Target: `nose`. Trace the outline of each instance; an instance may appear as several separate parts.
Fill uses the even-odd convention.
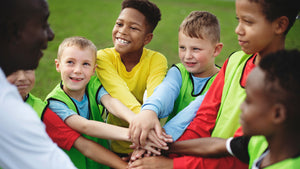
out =
[[[26,79],[26,75],[24,70],[20,70],[19,72],[18,70],[18,76],[17,74],[18,80],[25,80]]]
[[[190,59],[193,58],[193,54],[192,54],[191,50],[187,49],[186,50],[184,54],[184,56],[186,59]]]
[[[52,41],[53,40],[55,36],[53,31],[50,26],[47,31],[48,41]]]
[[[239,23],[236,28],[235,31],[236,34],[239,35],[243,35],[244,33],[243,27],[242,27],[241,23]]]
[[[120,27],[119,26],[118,32],[121,34],[125,34],[123,35],[127,34],[127,28],[124,26]]]
[[[80,64],[77,64],[74,68],[74,73],[79,74],[81,74],[82,70],[82,68]]]

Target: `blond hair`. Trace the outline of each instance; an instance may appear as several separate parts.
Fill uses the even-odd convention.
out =
[[[73,36],[75,37],[70,37],[63,40],[63,41],[59,46],[57,56],[58,60],[59,59],[66,48],[69,47],[75,46],[80,48],[81,49],[89,48],[92,52],[93,51],[95,58],[97,57],[97,49],[93,42],[83,37],[77,36]]]
[[[216,16],[208,12],[204,11],[193,11],[184,19],[179,28],[179,32],[181,31],[186,35],[192,38],[199,38],[203,39],[206,38],[210,40],[215,43],[221,42],[220,41],[220,27],[219,22]]]

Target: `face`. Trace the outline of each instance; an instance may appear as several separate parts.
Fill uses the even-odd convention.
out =
[[[21,69],[25,70],[32,69],[30,70],[37,68],[40,59],[43,55],[42,50],[46,49],[48,41],[53,40],[54,34],[50,27],[48,23],[49,12],[47,3],[43,0],[35,1],[31,3],[35,3],[33,6],[37,8],[23,28],[20,30],[19,35],[20,35],[16,43],[17,45],[15,50],[18,57],[15,64],[17,70]]]
[[[82,49],[79,48],[75,46],[70,46],[72,47],[66,47],[62,53],[60,60],[55,59],[56,67],[57,71],[61,73],[61,78],[63,82],[63,88],[66,93],[70,96],[77,99],[78,95],[84,96],[83,95],[85,91],[85,88],[91,77],[94,73],[95,72],[96,64],[95,65],[96,60],[95,56],[92,50],[88,48]]]
[[[257,3],[253,2],[249,2],[249,0],[236,0],[236,15],[239,23],[235,31],[238,37],[239,44],[244,52],[248,54],[253,54],[257,52],[261,55],[264,55],[274,50],[274,48],[277,49],[274,45],[273,41],[275,37],[275,24],[267,20],[262,12],[261,6]]]
[[[32,89],[33,89],[35,81],[35,71],[33,70],[19,70],[13,73],[6,77],[9,82],[17,87],[19,92],[23,99],[23,101]]]
[[[126,8],[121,11],[121,12],[117,20],[112,32],[112,37],[115,49],[121,56],[127,54],[136,53],[140,54],[142,51],[144,46],[150,42],[152,38],[152,33],[149,33],[147,28],[147,24],[145,16],[137,10],[132,8]]]
[[[241,110],[242,112],[240,116],[240,122],[242,126],[245,135],[261,135],[259,134],[267,135],[271,131],[270,127],[272,126],[271,124],[272,114],[271,112],[273,104],[270,97],[266,96],[266,92],[264,89],[264,84],[265,74],[259,67],[253,69],[249,76],[247,80],[246,86],[246,90],[247,96],[245,100],[241,105]]]
[[[209,40],[198,38],[192,38],[188,36],[187,36],[181,31],[179,31],[179,36],[178,40],[179,44],[179,57],[181,61],[187,70],[189,72],[193,74],[194,76],[199,77],[206,77],[210,76],[205,73],[208,71],[214,68],[214,64],[215,58],[218,54],[216,51],[216,45],[215,45]]]

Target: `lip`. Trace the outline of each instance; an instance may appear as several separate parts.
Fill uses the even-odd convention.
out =
[[[196,63],[194,62],[184,62],[187,67],[192,67],[196,65]]]
[[[115,40],[118,44],[123,45],[127,45],[131,42],[123,38],[117,37],[116,36]]]
[[[70,77],[70,80],[74,82],[79,82],[83,80],[84,80],[84,78],[74,77]]]
[[[244,46],[247,42],[248,41],[238,40],[240,46]]]

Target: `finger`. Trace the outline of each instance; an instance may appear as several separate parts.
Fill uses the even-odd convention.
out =
[[[131,135],[132,142],[136,144],[137,146],[141,145],[140,142],[141,129],[140,128],[136,128],[133,134],[134,135]]]
[[[145,130],[141,132],[140,136],[140,140],[138,141],[140,141],[140,145],[143,146],[145,146],[147,137],[148,137],[149,131],[147,130]]]
[[[160,147],[168,145],[163,141],[164,140],[159,139],[154,130],[151,130],[149,134],[148,139],[155,144],[156,144],[156,147]]]

